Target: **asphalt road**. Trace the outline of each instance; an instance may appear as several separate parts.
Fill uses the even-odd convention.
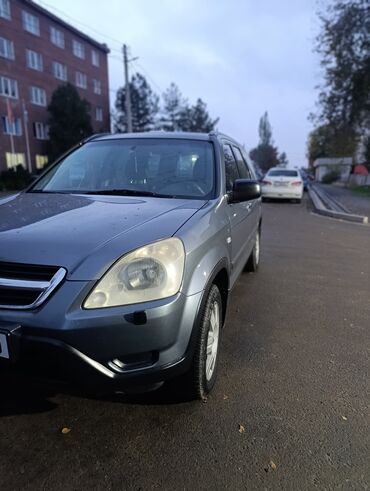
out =
[[[264,205],[262,264],[258,273],[241,276],[233,293],[223,339],[218,383],[207,403],[183,401],[175,385],[148,395],[96,400],[4,374],[0,377],[0,490],[43,490],[95,489],[140,490],[158,489],[266,490],[366,490],[370,485],[370,227],[338,221],[310,214],[305,201],[302,205],[271,203]],[[60,432],[63,426],[72,429],[67,435]]]

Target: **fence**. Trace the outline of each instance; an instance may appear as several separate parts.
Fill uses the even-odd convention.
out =
[[[350,184],[360,186],[366,185],[370,185],[370,175],[351,174],[348,181],[349,183]]]

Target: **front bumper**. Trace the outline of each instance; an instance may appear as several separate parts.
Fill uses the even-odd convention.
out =
[[[44,378],[54,378],[56,367],[63,378],[73,379],[85,388],[94,389],[122,390],[136,386],[152,384],[169,379],[185,371],[190,366],[192,355],[191,337],[199,308],[202,294],[186,296],[181,293],[168,299],[142,304],[95,310],[85,310],[73,307],[66,313],[62,322],[54,316],[58,294],[51,298],[39,312],[17,313],[13,311],[0,311],[0,332],[8,339],[9,360],[0,357],[0,363],[12,364],[23,367],[30,372],[35,366]],[[48,325],[44,324],[48,317]]]

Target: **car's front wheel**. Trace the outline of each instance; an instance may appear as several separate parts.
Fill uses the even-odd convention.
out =
[[[217,286],[213,284],[210,289],[207,299],[200,313],[200,323],[194,356],[190,370],[187,375],[192,397],[200,399],[205,399],[215,384],[218,361],[219,345],[223,317],[222,312],[222,301],[220,292]]]

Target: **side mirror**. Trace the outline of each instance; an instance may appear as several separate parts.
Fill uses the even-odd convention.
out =
[[[234,181],[232,194],[231,197],[230,202],[243,202],[260,198],[261,196],[261,187],[258,181],[246,179],[238,179]]]

